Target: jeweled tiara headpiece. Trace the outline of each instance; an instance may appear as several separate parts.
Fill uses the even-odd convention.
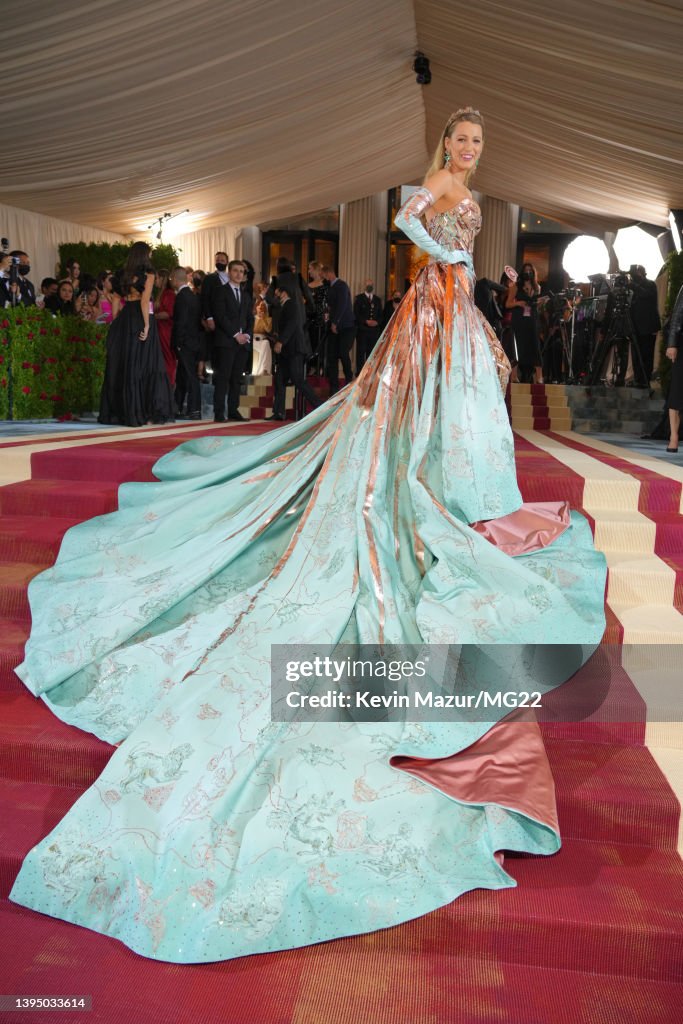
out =
[[[470,106],[459,109],[450,115],[447,125],[451,126],[461,120],[467,120],[467,115],[474,115],[480,118],[482,118],[481,112]]]

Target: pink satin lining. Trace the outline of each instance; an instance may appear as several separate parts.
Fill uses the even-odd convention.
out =
[[[449,757],[437,759],[427,759],[398,755],[391,758],[391,765],[418,778],[460,802],[477,805],[494,804],[509,808],[558,831],[554,782],[537,722],[516,720],[523,713],[515,711],[493,727],[471,746]]]
[[[508,555],[517,555],[529,553],[548,546],[570,526],[570,510],[568,502],[552,501],[544,502],[524,503],[518,510],[500,518],[472,523],[471,528],[479,533],[495,546]]]

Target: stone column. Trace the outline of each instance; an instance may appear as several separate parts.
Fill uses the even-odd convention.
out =
[[[481,199],[483,223],[482,229],[475,242],[474,255],[475,270],[478,277],[485,277],[495,281],[499,281],[505,265],[515,266],[517,242],[519,211],[519,206],[492,197],[486,196]]]
[[[235,250],[236,258],[248,260],[254,267],[256,272],[256,280],[260,280],[262,273],[262,235],[260,229],[256,226],[247,226],[241,228],[237,234]]]
[[[386,263],[388,194],[384,192],[340,205],[339,277],[348,283],[353,297],[363,289],[367,276],[374,278],[376,292],[384,300]]]

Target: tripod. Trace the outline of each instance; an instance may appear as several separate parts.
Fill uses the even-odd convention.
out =
[[[633,327],[628,306],[618,299],[616,308],[610,319],[605,337],[598,344],[594,352],[589,384],[594,385],[599,383],[601,371],[606,359],[611,351],[611,363],[604,382],[609,386],[624,387],[625,379],[630,354],[635,376],[639,387],[648,388],[649,384]]]

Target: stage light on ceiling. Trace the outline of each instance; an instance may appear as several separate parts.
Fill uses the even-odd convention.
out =
[[[655,279],[659,273],[663,262],[659,244],[654,236],[636,225],[619,230],[613,245],[613,248],[619,262],[619,268],[623,271],[628,271],[631,265],[642,265],[651,279]]]
[[[432,78],[429,59],[421,52],[419,51],[415,53],[415,57],[413,65],[413,69],[416,75],[416,80],[418,84],[425,85],[430,84]]]
[[[609,253],[603,240],[595,236],[581,235],[575,239],[567,246],[563,258],[563,268],[571,280],[578,282],[588,282],[591,275],[606,274],[609,268]]]
[[[670,229],[672,234],[675,247],[678,252],[683,248],[683,209],[671,209],[669,212],[669,219]]]

